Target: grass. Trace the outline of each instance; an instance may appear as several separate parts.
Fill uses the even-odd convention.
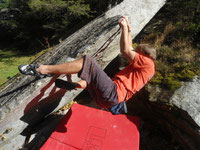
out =
[[[149,43],[155,46],[157,50],[157,60],[155,61],[156,65],[156,73],[154,77],[152,78],[151,83],[156,84],[158,84],[170,90],[171,91],[173,91],[182,86],[182,81],[191,81],[194,77],[195,75],[200,76],[200,47],[197,43],[195,44],[194,44],[192,34],[189,36],[183,31],[185,30],[180,30],[180,24],[178,27],[176,21],[175,23],[171,22],[167,22],[169,23],[165,23],[165,28],[164,26],[162,33],[159,27],[155,29],[145,36],[140,42],[141,43]]]
[[[182,86],[181,81],[191,81],[194,77],[195,75],[200,76],[200,60],[195,56],[198,56],[199,50],[195,50],[197,49],[191,47],[187,47],[187,50],[188,48],[190,52],[186,52],[184,48],[179,48],[178,51],[176,49],[166,46],[162,46],[157,48],[158,54],[158,59],[155,61],[156,65],[156,73],[154,77],[152,79],[151,83],[159,84],[173,91]]]
[[[29,55],[25,55],[17,51],[8,50],[4,50],[0,49],[0,81],[0,85],[1,85],[6,82],[6,81],[14,76],[18,73],[19,73],[18,68],[19,65],[22,64],[26,64],[30,63],[35,59],[46,51],[47,50],[44,50],[36,54]]]

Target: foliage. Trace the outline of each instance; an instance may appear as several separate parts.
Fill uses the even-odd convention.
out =
[[[177,81],[179,80],[174,80],[176,79],[172,77],[174,76],[170,77],[171,76],[164,78],[162,82],[163,85],[166,85],[164,86],[171,90],[174,90],[181,87],[182,86],[181,82]]]
[[[57,43],[62,33],[66,33],[66,29],[71,27],[75,22],[82,22],[83,18],[87,18],[91,17],[92,12],[88,3],[84,0],[25,0],[27,1],[21,0],[3,0],[0,8],[9,8],[7,11],[7,17],[2,18],[0,24],[0,29],[2,34],[0,36],[1,42],[6,41],[13,41],[13,44],[16,43],[20,50],[29,51],[37,49],[46,48],[51,44],[48,43]],[[12,10],[19,10],[18,13],[11,11]],[[14,16],[11,18],[8,16]]]
[[[17,68],[18,68],[18,66],[22,64],[26,64],[30,63],[38,57],[43,53],[47,51],[47,49],[40,52],[36,54],[32,55],[23,55],[21,52],[14,50],[0,49],[0,54],[1,52],[0,59],[0,68],[1,72],[0,73],[0,85],[1,85],[6,81],[15,75],[19,72]]]
[[[48,12],[54,12],[59,9],[65,8],[66,6],[66,1],[58,0],[45,0],[47,1],[39,0],[29,0],[28,4],[30,8],[34,11],[36,11],[43,12],[41,11]]]
[[[29,57],[20,57],[16,55],[20,55],[16,53],[18,52],[9,51],[1,50],[0,49],[1,54],[0,61],[0,71],[1,69],[0,76],[0,85],[2,84],[8,79],[13,76],[17,73],[18,73],[17,65],[20,65],[20,63],[29,62],[27,61],[31,58]]]
[[[0,0],[0,9],[7,8],[9,8],[10,5],[12,0]]]
[[[183,49],[175,50],[167,46],[163,46],[157,49],[158,53],[158,58],[155,63],[156,63],[156,74],[152,80],[151,83],[163,85],[164,86],[171,90],[175,90],[181,86],[181,81],[191,81],[194,77],[196,75],[200,76],[200,59],[195,57],[199,55],[198,54],[199,50],[194,49],[190,49],[190,56],[184,56],[183,51],[186,51]]]
[[[0,37],[0,44],[5,43],[12,43],[13,47],[17,47],[21,51],[33,53],[35,51],[37,51],[59,43],[59,41],[68,36],[76,30],[85,24],[93,18],[99,15],[104,11],[111,5],[111,6],[121,2],[123,0],[114,0],[110,1],[102,0],[0,0]],[[2,18],[3,11],[2,13],[1,9],[6,8],[6,13]]]
[[[171,0],[168,0],[167,3],[160,14],[155,17],[152,21],[147,27],[146,29],[151,29],[140,42],[145,43],[150,43],[154,45],[157,49],[156,74],[153,78],[151,82],[153,84],[158,84],[163,87],[167,88],[173,91],[181,86],[181,81],[191,81],[194,77],[196,75],[200,76],[200,9],[200,2],[197,0],[179,0],[175,1]],[[159,19],[159,24],[157,23]]]
[[[89,4],[84,4],[84,1],[82,0],[72,1],[74,0],[70,0],[67,2],[68,8],[68,12],[69,10],[70,14],[76,14],[77,17],[84,16],[90,17],[89,13],[87,12],[90,12],[90,8]]]
[[[174,34],[171,41],[174,39],[184,38],[183,37],[183,35],[188,37],[192,42],[192,44],[196,46],[200,41],[200,1],[198,0],[178,0],[174,1],[172,0],[168,0],[167,6],[165,8],[168,13],[166,14],[170,17],[172,17],[171,19],[176,27],[177,25],[177,30],[176,34]]]
[[[5,29],[9,32],[11,32],[17,28],[17,22],[14,21],[16,20],[9,20],[11,21],[4,20],[0,20],[0,23],[1,27]]]

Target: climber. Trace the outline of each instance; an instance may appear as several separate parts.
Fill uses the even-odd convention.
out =
[[[24,65],[20,65],[18,68],[21,73],[27,75],[33,75],[37,76],[42,77],[49,74],[64,74],[69,75],[77,73],[82,80],[77,82],[73,82],[65,81],[60,79],[56,79],[55,84],[57,87],[66,89],[71,90],[76,88],[80,88],[87,89],[92,97],[100,107],[104,108],[110,111],[114,114],[118,114],[126,112],[126,105],[125,101],[129,99],[138,91],[151,79],[155,72],[154,59],[156,59],[156,49],[148,44],[139,44],[134,50],[132,47],[132,43],[130,25],[127,16],[121,16],[118,21],[122,31],[120,41],[120,52],[126,57],[130,64],[122,70],[115,75],[113,79],[109,78],[106,74],[98,65],[93,58],[87,55],[79,59],[69,62],[63,64],[53,65],[42,65],[38,66],[34,64]]]

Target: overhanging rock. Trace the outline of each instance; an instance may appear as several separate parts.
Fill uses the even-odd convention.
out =
[[[58,76],[56,76],[39,80],[29,76],[16,76],[0,93],[0,135],[6,137],[5,140],[0,140],[0,149],[19,149],[23,144],[26,137],[20,133],[29,126],[32,126],[49,114],[56,111],[64,105],[68,103],[81,92],[81,90],[71,91],[62,90],[55,87],[54,82]],[[94,55],[97,51],[119,28],[117,21],[121,15],[127,15],[130,21],[132,32],[132,36],[135,37],[165,3],[165,0],[125,0],[118,5],[108,11],[103,15],[97,18],[70,36],[65,40],[55,47],[43,55],[38,59],[34,61],[34,63],[41,64],[57,64],[73,60],[85,54]],[[113,59],[119,54],[119,35],[112,38],[114,40],[108,46],[105,51],[98,53],[95,58],[100,64],[103,69]],[[73,81],[79,80],[74,74],[72,77]],[[58,77],[61,78],[66,79],[65,74]]]

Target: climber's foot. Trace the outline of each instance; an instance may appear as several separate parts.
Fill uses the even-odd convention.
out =
[[[55,85],[56,87],[68,90],[72,90],[75,89],[80,86],[78,83],[77,83],[66,81],[60,79],[56,79],[55,81]]]
[[[33,64],[24,64],[19,66],[18,67],[19,70],[22,74],[27,75],[31,75],[41,78],[43,78],[51,75],[42,74],[35,69],[39,68],[39,65]]]

